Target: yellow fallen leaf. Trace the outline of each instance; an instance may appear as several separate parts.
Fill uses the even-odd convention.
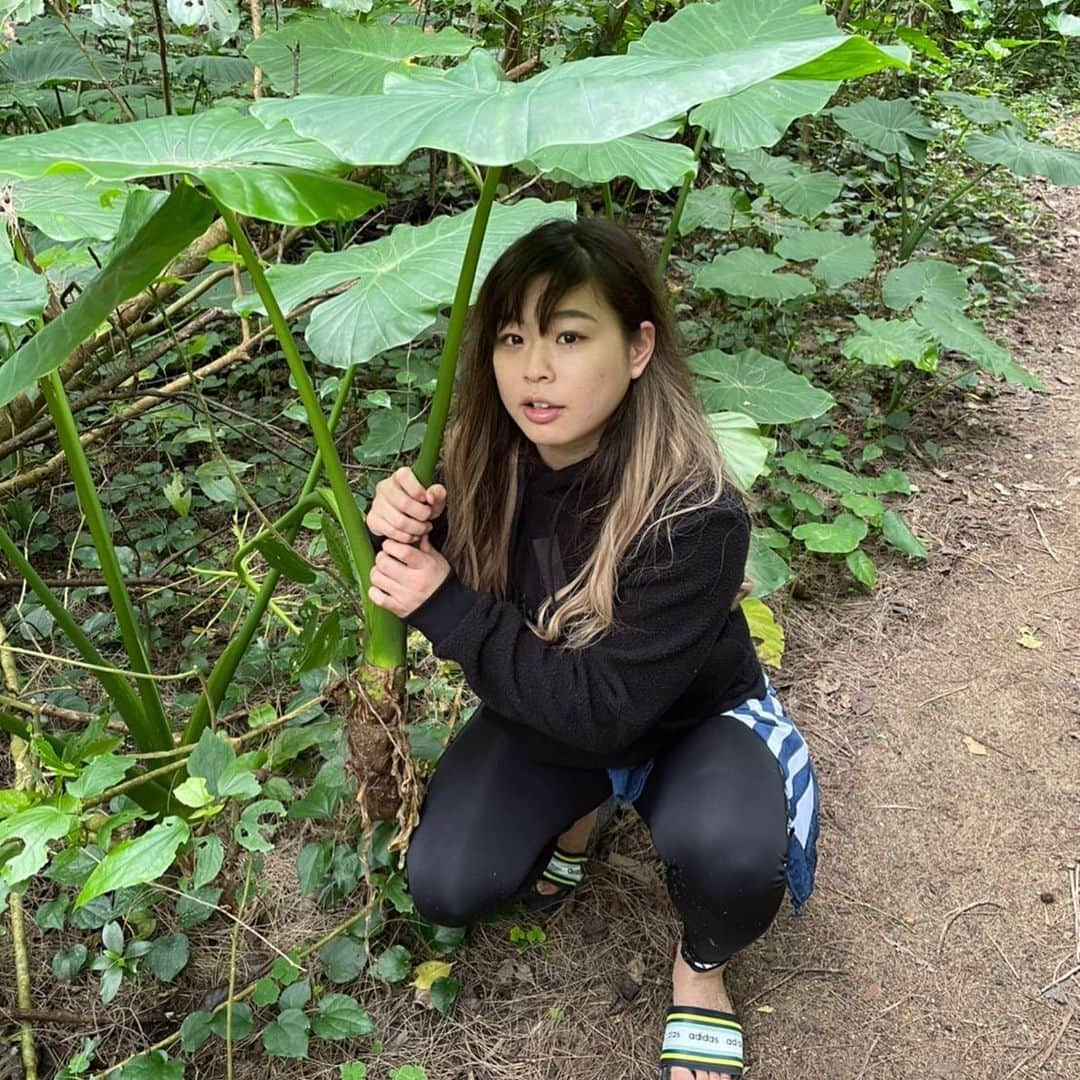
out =
[[[1024,626],[1020,628],[1017,643],[1022,647],[1030,649],[1037,649],[1042,647],[1043,643],[1035,634],[1033,630],[1029,627]]]
[[[434,981],[440,978],[449,976],[453,964],[442,961],[433,960],[419,964],[414,971],[415,977],[412,985],[420,990],[429,991]]]
[[[761,1005],[756,1008],[756,1011],[763,1013],[770,1013],[774,1012],[774,1007],[770,1005]]]
[[[987,750],[985,746],[970,736],[966,735],[963,738],[964,744],[970,753],[977,756],[987,756]]]

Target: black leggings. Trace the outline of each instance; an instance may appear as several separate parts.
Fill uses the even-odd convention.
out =
[[[657,852],[666,865],[668,891],[683,920],[685,948],[692,958],[707,964],[722,961],[760,936],[772,922],[784,896],[787,840],[786,803],[780,767],[762,740],[735,718],[719,715],[697,725],[657,758],[640,796],[633,804],[649,828]],[[604,769],[580,769],[530,760],[507,731],[485,715],[481,706],[447,748],[434,771],[407,854],[406,873],[417,912],[430,921],[445,926],[464,926],[509,900],[544,871],[559,834],[611,795],[610,779]]]

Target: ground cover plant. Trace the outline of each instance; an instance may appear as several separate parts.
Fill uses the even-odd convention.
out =
[[[48,5],[4,0],[0,85],[0,406],[0,539],[9,578],[0,723],[10,740],[12,770],[0,798],[0,886],[20,963],[17,1007],[29,1013],[41,977],[110,1004],[150,983],[179,987],[195,959],[192,930],[220,926],[230,959],[214,994],[184,994],[151,1039],[121,1048],[105,1032],[57,1052],[28,1016],[20,1029],[25,1070],[66,1075],[180,1076],[189,1063],[256,1053],[301,1059],[345,1040],[343,1075],[362,1076],[380,1041],[354,987],[362,973],[396,986],[410,976],[424,1004],[447,1011],[458,989],[448,958],[463,936],[415,917],[400,865],[426,773],[469,706],[459,682],[366,595],[374,555],[362,512],[378,478],[405,460],[429,483],[449,412],[464,314],[485,269],[511,240],[547,217],[602,212],[652,233],[715,436],[758,510],[747,612],[766,662],[782,661],[782,610],[805,579],[836,563],[858,588],[874,588],[881,559],[926,557],[902,511],[915,492],[903,466],[910,453],[934,459],[941,447],[906,436],[920,407],[937,395],[1043,385],[986,331],[985,319],[1013,300],[1007,253],[987,223],[1017,175],[1080,184],[1080,155],[1041,138],[1038,109],[1008,95],[1042,64],[1047,92],[1071,79],[1072,5],[841,5],[829,14],[799,0],[705,4],[344,5],[240,11],[227,2]],[[329,933],[283,948],[259,911],[268,854],[301,835],[293,866],[299,893],[344,915]],[[23,946],[27,916],[54,942],[45,974],[31,974]],[[266,956],[252,966],[238,956],[241,933],[257,937]],[[531,928],[516,928],[518,948],[543,942]]]

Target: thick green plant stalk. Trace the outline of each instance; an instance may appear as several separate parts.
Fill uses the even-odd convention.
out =
[[[269,606],[281,573],[275,568],[271,568],[266,575],[256,599],[239,627],[207,676],[203,692],[196,704],[185,728],[181,741],[182,745],[197,742],[223,698],[241,661],[256,633]],[[339,384],[328,422],[331,436],[336,429],[348,398],[355,378],[355,367],[349,367]],[[300,493],[300,503],[304,502],[314,491],[322,471],[322,455],[320,450],[314,458]],[[291,543],[299,532],[302,520],[298,519],[284,528],[283,536]]]
[[[390,613],[369,602],[366,587],[374,561],[375,553],[360,510],[352,493],[314,387],[283,313],[270,287],[260,262],[234,213],[219,201],[218,208],[235,242],[280,343],[317,444],[325,473],[338,505],[339,518],[354,560],[365,586],[363,601],[370,659],[380,667],[389,668],[396,666],[404,652],[404,624]]]
[[[657,263],[657,274],[662,280],[666,272],[667,265],[686,201],[692,185],[696,177],[696,172],[688,172],[685,177],[679,193]],[[699,162],[706,134],[705,127],[699,127],[693,150],[695,161]]]
[[[131,669],[137,674],[152,675],[141,633],[109,531],[108,525],[60,376],[55,370],[41,380],[40,384],[55,425],[90,533],[100,561]],[[138,678],[138,693],[142,703],[141,714],[131,732],[141,751],[171,749],[173,742],[163,705],[154,679]]]
[[[435,393],[432,402],[420,452],[414,466],[414,472],[420,482],[426,486],[431,484],[435,473],[452,396],[459,350],[480,254],[498,183],[503,171],[502,166],[492,166],[487,169],[476,208],[452,306],[449,324],[439,366]]]

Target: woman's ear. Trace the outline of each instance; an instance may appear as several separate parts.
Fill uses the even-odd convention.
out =
[[[634,337],[630,342],[629,351],[631,378],[636,379],[642,374],[651,359],[655,346],[655,325],[649,321],[643,321]]]

